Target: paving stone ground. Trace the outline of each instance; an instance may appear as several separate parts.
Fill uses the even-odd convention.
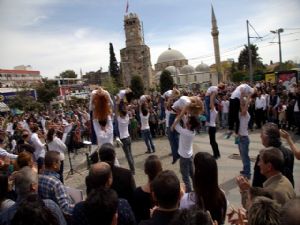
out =
[[[242,168],[242,161],[236,157],[231,156],[238,153],[237,144],[235,146],[233,136],[229,139],[224,139],[224,131],[221,131],[216,134],[221,156],[221,158],[217,160],[219,176],[219,183],[221,187],[225,192],[229,203],[235,206],[240,206],[240,194],[235,181],[235,178],[239,173]],[[71,154],[73,166],[80,174],[75,173],[71,175],[65,180],[65,184],[68,186],[81,189],[85,191],[85,177],[88,171],[85,152],[88,152],[87,147],[79,150],[77,155]],[[141,140],[132,143],[132,150],[134,158],[136,170],[135,179],[137,187],[147,182],[147,176],[145,176],[143,169],[144,162],[149,154],[145,154],[146,148],[145,143]],[[169,169],[174,171],[182,181],[179,169],[179,161],[174,165],[171,164],[172,158],[170,155],[171,151],[167,137],[162,137],[154,139],[156,150],[155,154],[158,155],[163,165],[163,169]],[[209,138],[207,133],[201,133],[195,137],[194,144],[194,154],[198,152],[206,152],[213,153],[209,142]],[[249,154],[251,158],[255,159],[259,152],[264,147],[261,143],[259,130],[250,133],[250,149]],[[300,195],[300,160],[295,159],[294,169],[295,189],[298,196]],[[124,155],[122,148],[116,148],[117,157],[122,167],[128,168],[128,164]],[[69,163],[66,157],[65,166],[65,178],[69,170]],[[300,146],[300,136],[294,136],[297,146]],[[253,171],[254,162],[252,161],[251,166]],[[91,146],[94,149],[98,146]],[[288,145],[284,142],[286,146]]]

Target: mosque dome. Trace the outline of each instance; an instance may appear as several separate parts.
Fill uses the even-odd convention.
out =
[[[180,71],[181,71],[181,74],[191,74],[195,72],[195,70],[193,66],[190,65],[186,65],[182,67]]]
[[[179,69],[174,66],[169,66],[164,69],[167,70],[172,74],[170,75],[178,75],[179,73]]]
[[[157,63],[161,63],[174,61],[179,60],[184,60],[186,59],[182,53],[176,50],[169,48],[167,48],[169,49],[160,54],[160,56],[158,58]]]
[[[203,63],[202,63],[198,65],[195,69],[197,72],[209,72],[210,70],[208,65]]]

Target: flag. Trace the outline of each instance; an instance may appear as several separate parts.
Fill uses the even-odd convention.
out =
[[[127,0],[126,9],[126,13],[128,13],[129,5],[129,4],[128,0]]]

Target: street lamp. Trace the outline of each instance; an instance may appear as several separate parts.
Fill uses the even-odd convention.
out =
[[[278,36],[279,52],[280,70],[283,68],[282,67],[282,59],[281,44],[281,38],[280,33],[283,33],[284,31],[284,29],[280,28],[279,29],[274,31],[274,30],[269,31],[274,34],[276,34],[277,32]]]

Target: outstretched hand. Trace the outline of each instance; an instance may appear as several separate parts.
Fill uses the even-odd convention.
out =
[[[291,138],[290,134],[286,131],[282,129],[280,129],[280,136],[285,139],[288,140],[290,138]]]

